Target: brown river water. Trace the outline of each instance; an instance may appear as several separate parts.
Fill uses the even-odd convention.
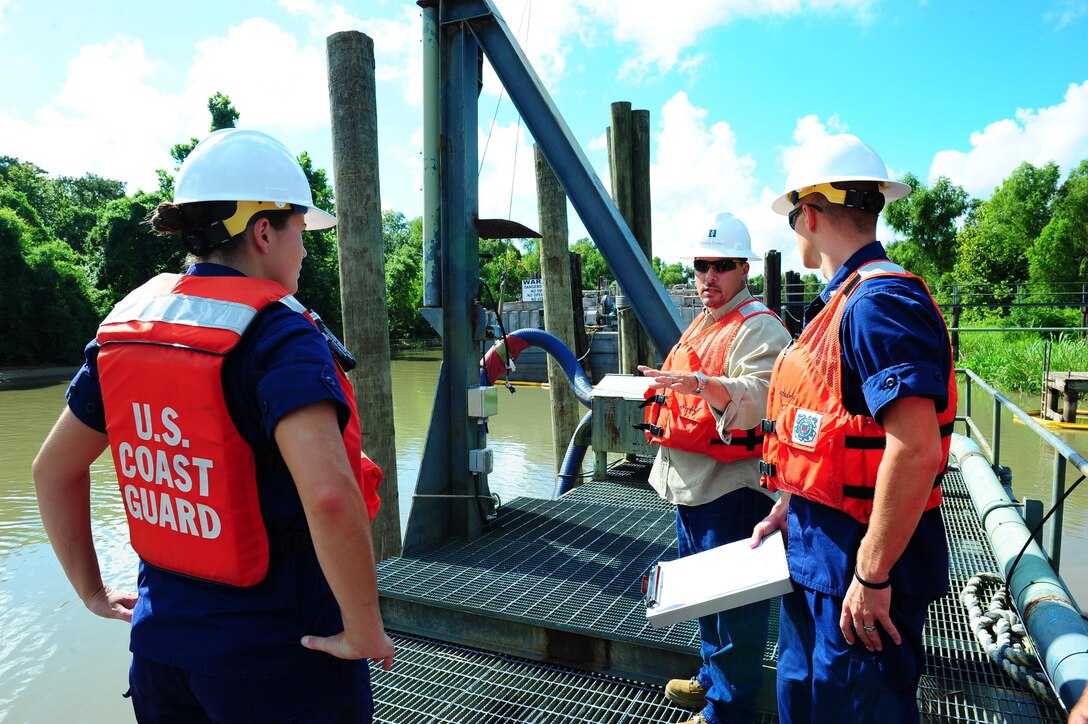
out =
[[[122,695],[127,687],[127,630],[122,622],[101,620],[87,612],[69,587],[41,529],[29,469],[38,448],[64,404],[64,383],[39,389],[0,391],[0,722],[15,724],[46,722],[133,722],[132,710]],[[489,444],[494,450],[495,472],[489,478],[491,489],[506,501],[519,496],[550,498],[554,485],[549,394],[545,388],[520,386],[514,395],[500,389],[499,414],[490,420]],[[402,527],[407,518],[431,408],[439,362],[435,352],[403,354],[393,361],[393,388]],[[92,501],[95,536],[106,582],[121,588],[135,589],[136,558],[127,542],[124,518],[108,454],[99,460],[92,472]],[[1016,495],[1040,499],[1049,510],[1053,464],[1052,450],[1022,425],[1004,419],[1001,462],[1013,469]],[[1066,501],[1061,574],[1083,609],[1088,602],[1088,483],[1083,483]],[[974,412],[982,430],[990,434],[989,401],[976,391]],[[1057,434],[1083,455],[1088,455],[1088,432],[1065,431]],[[1022,408],[1038,407],[1036,400],[1009,395]],[[1067,475],[1070,484],[1078,475]]]

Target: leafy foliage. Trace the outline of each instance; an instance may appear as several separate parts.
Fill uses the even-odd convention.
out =
[[[1072,282],[1085,282],[1088,278],[1088,159],[1072,171],[1055,196],[1052,206],[1053,214],[1034,244],[1028,251],[1030,277],[1035,283],[1056,284]]]
[[[614,277],[603,256],[592,241],[588,237],[577,240],[570,249],[582,257],[582,289],[599,289],[603,285],[605,289],[613,281]]]
[[[958,257],[953,269],[958,282],[972,286],[990,287],[995,298],[1002,301],[1010,300],[1016,286],[1028,279],[1028,252],[1050,219],[1052,202],[1057,192],[1059,169],[1053,161],[1040,169],[1025,161],[1010,175],[988,200],[979,205],[968,218],[957,242]]]
[[[88,256],[96,286],[102,293],[99,312],[103,315],[130,291],[154,275],[164,272],[181,272],[184,268],[185,250],[177,239],[155,233],[146,221],[162,199],[157,193],[141,193],[133,197],[125,197],[109,203],[102,211],[88,238]]]
[[[884,218],[890,227],[907,238],[888,245],[888,257],[932,283],[951,270],[955,259],[956,223],[972,207],[966,191],[945,177],[940,177],[931,189],[909,172],[900,180],[914,189],[910,195],[889,205],[884,212]]]

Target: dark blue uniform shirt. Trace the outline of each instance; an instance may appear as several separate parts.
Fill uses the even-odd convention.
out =
[[[951,351],[946,328],[922,283],[911,279],[880,277],[867,280],[857,288],[846,303],[840,335],[843,360],[842,385],[844,405],[853,414],[873,415],[878,421],[885,406],[896,399],[915,396],[933,398],[938,412],[947,407],[947,375],[951,365]],[[792,578],[806,587],[836,596],[844,596],[852,577],[856,553],[867,526],[842,511],[794,495],[790,504],[788,560]],[[948,552],[940,508],[924,512],[911,540],[890,574],[894,591],[908,596],[937,597],[948,591]],[[832,295],[861,264],[887,258],[883,246],[876,240],[856,252],[834,275],[822,292],[806,309],[806,325],[826,305]]]
[[[304,634],[331,635],[343,630],[339,610],[311,547],[302,544],[301,550],[273,553],[267,578],[255,587],[238,588],[188,578],[160,570],[141,561],[138,581],[139,599],[134,612],[130,651],[152,660],[216,676],[254,678],[284,676],[298,671],[334,670],[336,658],[301,647],[300,639]],[[343,426],[349,413],[325,338],[304,316],[281,305],[272,305],[258,316],[224,363],[223,380],[228,407],[238,429],[257,455],[260,504],[270,539],[295,542],[306,539],[307,524],[297,490],[277,450],[272,433],[280,419],[289,412],[317,401],[334,400]],[[97,377],[97,343],[93,341],[85,349],[85,363],[68,390],[68,406],[81,421],[98,431],[105,431],[101,389]],[[238,271],[217,264],[199,263],[186,273],[204,276],[242,276]]]

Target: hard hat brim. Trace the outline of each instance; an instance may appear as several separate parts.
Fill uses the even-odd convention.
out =
[[[905,197],[911,193],[912,189],[909,185],[883,178],[873,177],[843,176],[836,176],[817,179],[810,183],[806,183],[805,187],[817,185],[821,183],[856,182],[868,181],[880,184],[880,190],[884,197],[887,204]],[[795,207],[789,200],[789,194],[796,189],[791,189],[783,193],[772,202],[772,210],[781,215],[787,215]]]
[[[337,224],[336,218],[331,214],[317,207],[311,207],[307,209],[304,218],[307,231],[313,231],[330,228]]]

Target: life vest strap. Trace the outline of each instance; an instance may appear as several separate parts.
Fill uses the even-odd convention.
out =
[[[642,409],[653,404],[665,405],[667,401],[664,395],[659,393],[646,398],[644,400],[638,407],[638,409]]]
[[[649,423],[643,423],[632,425],[634,429],[650,433],[654,436],[659,438],[663,436],[665,431],[662,427]]]
[[[756,434],[756,429],[745,430],[743,435],[734,434],[728,444],[716,437],[711,439],[710,445],[718,445],[742,446],[749,450],[754,450],[758,447],[762,446],[763,440],[763,434]]]
[[[875,498],[875,488],[864,486],[843,485],[843,494],[844,498],[851,498],[865,500],[871,500]],[[932,489],[937,489],[940,485],[945,471],[937,475],[932,485]]]
[[[872,450],[883,449],[886,447],[886,439],[884,436],[874,437],[852,436],[848,435],[844,437],[844,446],[848,449]],[[954,421],[953,421],[939,427],[939,433],[941,438],[949,437],[954,430]]]

